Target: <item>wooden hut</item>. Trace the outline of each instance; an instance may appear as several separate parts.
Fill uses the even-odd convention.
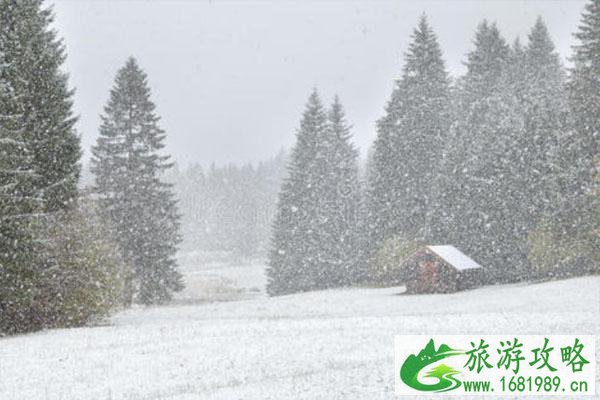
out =
[[[419,250],[406,260],[403,267],[407,271],[406,288],[408,293],[446,293],[473,288],[479,285],[483,278],[483,267],[453,246],[449,245],[441,245],[439,246],[427,246]]]

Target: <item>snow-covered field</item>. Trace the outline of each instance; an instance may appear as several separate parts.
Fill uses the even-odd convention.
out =
[[[223,280],[217,279],[219,272],[213,268],[186,272],[187,282],[197,288],[210,287],[210,281],[228,283],[240,297],[228,296],[224,302],[192,302],[193,290],[184,296],[190,302],[157,308],[139,308],[120,313],[106,326],[45,332],[0,340],[0,400],[75,400],[158,399],[186,400],[211,399],[393,399],[393,337],[397,334],[426,333],[575,333],[600,334],[600,277],[589,277],[539,284],[489,287],[451,295],[398,295],[400,288],[335,290],[269,298],[254,286],[264,280],[261,268],[254,266],[225,269]]]
[[[179,255],[179,264],[185,280],[185,289],[180,293],[176,294],[175,302],[179,304],[195,304],[205,302],[240,300],[265,295],[266,277],[264,271],[264,263],[259,262],[251,263],[230,263],[214,259],[205,253],[199,252],[190,252]]]

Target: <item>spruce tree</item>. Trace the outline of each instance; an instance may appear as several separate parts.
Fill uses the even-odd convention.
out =
[[[34,184],[44,198],[44,211],[51,212],[68,208],[77,197],[77,183],[80,171],[80,141],[74,129],[76,119],[72,113],[73,91],[68,87],[67,76],[61,69],[66,57],[63,43],[51,27],[53,16],[51,10],[42,8],[42,0],[0,0],[0,23],[2,27],[0,34],[0,51],[4,54],[5,70],[3,74],[12,89],[14,100],[8,106],[12,115],[19,115],[22,137],[28,148],[32,159],[32,167],[35,172]]]
[[[323,272],[318,269],[322,261],[320,255],[315,250],[320,248],[320,236],[317,228],[319,219],[319,210],[325,190],[325,184],[322,168],[325,158],[323,140],[327,134],[328,127],[327,114],[315,89],[309,98],[296,135],[296,143],[291,152],[288,167],[287,175],[283,183],[279,196],[277,213],[274,221],[272,242],[269,254],[267,273],[268,280],[267,291],[270,295],[279,295],[310,290],[321,286]]]
[[[559,150],[559,141],[562,135],[570,130],[568,117],[569,113],[566,86],[566,75],[542,18],[538,18],[529,36],[529,40],[524,52],[524,72],[516,83],[516,90],[521,90],[520,103],[524,118],[525,127],[524,135],[518,143],[521,154],[515,162],[520,163],[520,172],[517,177],[520,181],[520,208],[524,209],[522,221],[522,231],[523,235],[532,230],[544,216],[551,212],[551,205],[556,199],[557,189],[553,182],[553,177],[556,170],[553,158]]]
[[[42,210],[43,203],[34,184],[36,177],[33,167],[33,157],[23,137],[23,129],[20,124],[20,116],[12,113],[15,101],[15,94],[5,76],[7,71],[5,63],[0,54],[0,335],[14,333],[32,329],[39,323],[31,320],[30,310],[35,300],[40,273],[39,262],[36,255],[39,250],[34,232],[36,217]],[[6,29],[3,25],[0,30]]]
[[[158,126],[159,118],[155,112],[155,106],[151,100],[146,74],[140,68],[134,58],[129,58],[124,66],[117,73],[108,103],[105,108],[97,144],[93,148],[92,171],[95,175],[95,189],[102,212],[115,228],[116,237],[126,261],[132,266],[134,273],[134,283],[138,290],[137,301],[146,304],[162,303],[170,299],[173,292],[182,289],[182,278],[177,269],[175,255],[180,238],[179,231],[179,217],[175,201],[171,192],[171,185],[162,181],[162,174],[172,166],[168,156],[162,154],[165,132]]]
[[[432,218],[437,197],[435,181],[438,174],[445,141],[450,122],[449,109],[450,93],[449,80],[436,36],[423,15],[414,31],[406,56],[401,79],[397,83],[386,109],[386,115],[377,123],[377,134],[367,192],[370,239],[374,249],[381,246],[384,240],[400,234],[406,241],[425,236],[429,241],[435,230],[431,227],[435,222]]]
[[[508,81],[512,83],[515,94],[518,100],[523,103],[526,101],[527,89],[526,79],[528,75],[528,66],[526,53],[526,49],[522,46],[520,38],[518,36],[514,41],[512,46],[510,49],[508,60],[509,64],[507,71]]]
[[[572,204],[577,203],[590,192],[594,168],[594,164],[598,162],[600,135],[600,0],[590,0],[584,10],[579,28],[575,35],[578,42],[573,48],[574,52],[572,59],[574,67],[571,71],[568,83],[568,92],[570,109],[572,114],[574,130],[561,139],[561,154],[560,161],[563,174],[561,193],[567,199],[571,199]],[[565,207],[567,202],[563,201]]]
[[[517,212],[520,193],[515,177],[520,173],[518,159],[520,155],[517,143],[524,135],[524,122],[515,90],[510,81],[510,71],[511,51],[495,25],[484,21],[477,28],[474,41],[475,49],[468,54],[467,73],[459,83],[457,113],[457,119],[452,129],[452,138],[445,161],[445,172],[443,190],[449,216],[445,238],[488,268],[490,280],[514,279],[521,270],[523,261],[526,257],[523,243],[520,239],[520,220]]]
[[[569,108],[571,112],[572,129],[564,131],[559,140],[558,148],[553,157],[554,174],[553,179],[556,195],[552,204],[551,223],[548,229],[557,240],[552,243],[553,247],[559,249],[559,259],[555,260],[556,265],[546,265],[546,268],[566,267],[569,273],[598,272],[598,259],[600,216],[600,198],[593,179],[598,177],[598,168],[600,164],[599,148],[600,136],[600,0],[590,0],[584,10],[579,28],[575,35],[577,43],[573,48],[574,52],[572,59],[574,65],[569,76],[567,85]]]
[[[350,127],[346,121],[344,110],[337,95],[328,113],[328,127],[323,142],[324,163],[321,169],[324,181],[324,193],[320,200],[319,215],[319,223],[316,227],[321,238],[317,252],[321,257],[319,268],[323,274],[322,284],[326,287],[336,287],[355,283],[359,278],[357,268],[358,259],[357,238],[359,196],[358,179],[358,153],[351,142],[351,136]]]

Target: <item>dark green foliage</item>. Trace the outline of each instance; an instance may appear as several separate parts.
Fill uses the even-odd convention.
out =
[[[41,1],[25,0],[21,1],[0,1],[0,274],[0,335],[26,332],[55,327],[80,326],[105,315],[119,300],[120,283],[116,271],[123,269],[111,245],[106,242],[98,221],[76,209],[80,151],[79,140],[73,128],[76,119],[72,116],[72,93],[67,86],[67,76],[60,69],[65,58],[63,46],[49,26],[52,21],[51,11],[41,9]]]
[[[572,115],[574,127],[573,131],[565,134],[560,145],[561,151],[556,159],[561,167],[562,177],[560,190],[562,198],[572,199],[586,195],[591,191],[594,167],[597,171],[600,136],[600,0],[591,0],[586,6],[582,17],[580,26],[575,36],[578,40],[578,44],[574,48],[574,54],[572,58],[574,65],[569,78],[568,87],[569,103]]]
[[[529,255],[535,276],[542,279],[568,277],[591,273],[600,273],[600,212],[600,157],[596,157],[594,168],[594,175],[590,186],[584,186],[592,189],[582,195],[578,192],[565,194],[568,200],[557,202],[555,211],[546,219],[541,221],[529,237],[530,250]],[[567,172],[572,170],[567,168]]]
[[[322,168],[324,183],[324,192],[321,198],[319,213],[319,224],[315,227],[321,236],[320,243],[320,248],[315,251],[320,257],[322,280],[327,287],[336,287],[355,283],[361,279],[358,269],[358,211],[360,194],[358,184],[358,153],[351,142],[351,136],[350,127],[346,121],[344,111],[337,95],[328,114],[328,127],[326,137],[323,143],[325,155]]]
[[[267,290],[270,295],[277,295],[309,290],[318,287],[319,278],[316,274],[316,267],[319,263],[319,255],[313,252],[319,245],[319,237],[313,225],[318,218],[320,199],[323,192],[322,174],[317,168],[317,162],[323,159],[319,145],[326,133],[327,125],[327,115],[315,90],[309,99],[298,130],[296,144],[291,152],[287,176],[284,182],[279,196],[278,209],[273,228],[273,243],[270,251],[267,274],[268,278]]]
[[[329,113],[324,109],[316,91],[310,96],[297,133],[297,141],[291,153],[286,177],[279,196],[278,211],[274,221],[272,247],[269,255],[268,280],[267,290],[270,295],[275,295],[347,285],[357,279],[356,268],[356,231],[358,216],[358,179],[357,154],[350,142],[350,135],[339,100],[335,101]]]
[[[553,175],[557,173],[555,159],[560,150],[559,146],[562,135],[570,131],[569,111],[566,88],[566,74],[561,64],[546,27],[539,17],[529,36],[529,41],[524,53],[524,75],[516,90],[521,90],[520,103],[524,114],[525,130],[525,137],[517,143],[521,151],[520,162],[522,166],[519,177],[522,182],[523,191],[521,207],[526,208],[527,214],[523,221],[525,230],[529,231],[533,229],[544,215],[550,214],[557,200],[557,188],[553,182]]]
[[[567,86],[572,128],[563,130],[558,141],[558,149],[552,154],[553,168],[551,178],[551,183],[554,194],[549,211],[549,217],[541,222],[530,238],[531,247],[530,254],[535,273],[539,276],[546,277],[577,275],[584,273],[598,273],[598,249],[600,245],[600,200],[598,187],[600,158],[598,154],[600,137],[600,0],[591,0],[585,8],[578,31],[575,35],[578,41],[572,59],[574,66],[569,77]]]
[[[530,233],[528,240],[529,250],[529,257],[532,267],[532,275],[539,279],[550,279],[563,278],[587,274],[600,273],[600,229],[600,198],[597,194],[582,198],[580,202],[567,209],[562,209],[560,213],[561,219],[554,218],[540,221],[538,227]]]
[[[581,140],[581,156],[588,167],[593,163],[592,158],[598,155],[600,121],[600,0],[591,0],[586,6],[579,29],[575,36],[579,42],[574,48],[574,54],[572,58],[575,66],[571,73],[569,81],[569,98],[571,107],[575,120],[575,129]],[[590,177],[589,168],[587,174],[583,173],[586,177]]]
[[[131,57],[118,72],[102,121],[99,139],[93,149],[92,171],[95,175],[94,191],[98,197],[102,214],[110,221],[115,230],[115,236],[126,261],[133,269],[138,301],[145,304],[162,303],[171,299],[173,292],[182,289],[182,278],[177,269],[175,255],[180,238],[179,231],[179,217],[171,185],[161,180],[161,175],[172,166],[167,156],[161,154],[165,135],[158,125],[159,118],[155,113],[155,106],[151,100],[146,75]]]
[[[51,9],[42,9],[42,0],[0,0],[0,51],[5,57],[3,77],[13,90],[13,100],[8,106],[10,113],[18,117],[23,139],[29,150],[35,178],[33,183],[44,200],[43,210],[49,212],[65,209],[77,198],[77,183],[80,171],[80,141],[74,129],[75,119],[72,110],[72,99],[73,91],[68,88],[67,75],[61,69],[66,57],[63,42],[56,37],[56,33],[50,26],[53,20]]]
[[[11,109],[15,101],[14,93],[4,78],[5,68],[0,67],[0,274],[0,334],[12,333],[34,329],[36,322],[30,320],[31,315],[27,312],[33,305],[37,291],[36,286],[39,279],[39,269],[40,259],[38,255],[40,248],[34,230],[43,204],[34,183],[36,177],[33,168],[32,156],[23,137],[18,115],[11,114]]]
[[[422,17],[412,36],[412,41],[406,56],[402,75],[386,108],[386,115],[377,123],[377,134],[367,187],[367,211],[369,239],[373,251],[387,239],[397,235],[412,239],[433,236],[436,222],[431,217],[435,208],[436,190],[435,179],[438,174],[450,121],[450,96],[449,81],[436,36],[428,25],[426,18]]]
[[[519,61],[523,56],[519,46],[513,54],[496,27],[484,21],[478,26],[474,41],[475,49],[468,54],[467,73],[459,83],[457,95],[456,121],[453,126],[450,144],[444,163],[444,173],[439,177],[443,193],[441,200],[447,217],[443,237],[446,242],[456,245],[488,269],[488,274],[491,280],[515,279],[524,269],[523,260],[527,258],[524,246],[524,237],[527,233],[522,224],[521,203],[524,199],[522,189],[518,180],[522,171],[523,155],[518,143],[525,137],[524,121],[518,98],[511,80],[511,60],[516,69],[520,65]]]

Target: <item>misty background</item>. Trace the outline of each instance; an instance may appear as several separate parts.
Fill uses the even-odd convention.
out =
[[[55,26],[64,40],[68,56],[65,68],[75,89],[75,110],[80,116],[77,129],[82,138],[83,162],[88,165],[90,148],[96,139],[102,111],[117,68],[132,54],[147,72],[162,126],[167,133],[166,150],[182,168],[197,162],[205,167],[214,162],[218,164],[256,162],[273,157],[282,149],[292,145],[299,118],[311,87],[318,87],[327,102],[337,93],[344,103],[356,143],[363,156],[375,137],[375,121],[383,115],[383,110],[402,67],[402,58],[410,39],[410,34],[420,14],[426,13],[439,39],[447,66],[453,77],[463,73],[466,54],[472,47],[472,38],[477,24],[484,19],[494,21],[510,43],[518,36],[523,40],[539,15],[543,17],[563,62],[567,65],[573,38],[585,1],[424,1],[420,2],[364,1],[284,1],[212,1],[54,1]]]
[[[434,349],[432,332],[496,335],[489,343],[490,364],[506,377],[507,386],[482,388],[483,392],[591,394],[599,387],[600,273],[600,0],[574,1],[281,1],[110,1],[0,0],[0,361],[0,399],[21,400],[246,399],[390,399],[396,388],[392,376],[407,378],[390,344],[396,335],[421,335]],[[505,356],[522,345],[511,332],[539,334],[538,349],[523,347],[522,366],[544,368],[554,384],[521,389]],[[470,354],[486,355],[482,338],[474,335]],[[571,331],[567,348],[546,333]],[[436,364],[419,364],[419,376],[440,372]],[[466,377],[469,362],[456,361]]]

